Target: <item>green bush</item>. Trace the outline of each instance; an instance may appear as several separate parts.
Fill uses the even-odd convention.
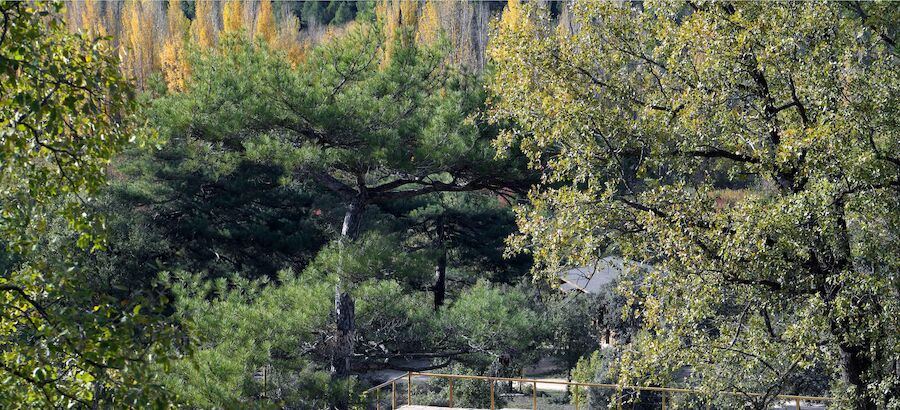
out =
[[[324,278],[298,279],[289,272],[281,272],[281,286],[271,286],[264,280],[251,281],[238,278],[205,281],[198,275],[178,274],[173,286],[179,318],[190,326],[199,343],[193,356],[175,363],[167,376],[166,384],[173,391],[177,391],[185,405],[200,408],[252,408],[293,407],[317,408],[353,386],[334,386],[324,368],[316,365],[316,356],[321,355],[320,333],[327,325],[331,309],[332,283]]]

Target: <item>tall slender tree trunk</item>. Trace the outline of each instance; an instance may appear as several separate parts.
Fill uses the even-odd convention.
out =
[[[842,380],[849,385],[856,388],[856,395],[853,400],[852,408],[856,410],[877,410],[877,404],[866,393],[866,384],[865,373],[872,369],[872,361],[867,355],[868,348],[863,344],[850,345],[842,343],[839,344],[840,364],[842,376]]]
[[[866,390],[866,375],[873,367],[872,359],[868,355],[871,341],[863,339],[855,343],[839,342],[840,365],[842,380],[849,385],[855,387],[856,391],[851,405],[854,410],[877,410],[877,405]],[[834,230],[832,254],[835,260],[835,275],[853,266],[848,223],[846,216],[845,202],[842,197],[836,197],[832,204],[832,209],[834,216],[833,226]],[[856,328],[860,324],[853,323],[851,318],[850,322],[838,323],[832,322],[832,330],[835,335],[847,334],[849,329]]]
[[[349,377],[351,370],[351,359],[354,351],[355,329],[355,304],[351,294],[339,272],[338,282],[335,288],[335,332],[333,336],[330,361],[330,372],[333,380],[342,380]],[[351,244],[358,236],[362,216],[365,206],[365,202],[361,200],[355,200],[348,205],[344,218],[340,240],[340,247]],[[333,406],[338,410],[349,410],[348,396],[343,394]]]
[[[446,294],[446,280],[447,258],[447,250],[444,244],[444,239],[445,233],[443,217],[440,217],[437,223],[437,244],[439,253],[436,265],[433,288],[434,296],[434,309],[437,310],[444,305]]]

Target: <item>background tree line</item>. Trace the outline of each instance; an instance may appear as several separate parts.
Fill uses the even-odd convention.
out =
[[[367,18],[377,15],[389,35],[401,24],[416,23],[422,36],[435,36],[442,31],[452,43],[451,59],[454,63],[479,71],[485,67],[484,52],[487,42],[489,21],[505,4],[501,1],[470,2],[436,1],[421,2],[386,0],[356,1],[227,1],[196,0],[192,1],[121,1],[67,0],[64,13],[67,26],[72,30],[110,37],[110,47],[118,52],[125,70],[136,82],[139,88],[146,88],[150,77],[155,73],[161,73],[170,87],[180,88],[189,72],[186,50],[193,48],[206,48],[214,46],[223,32],[244,30],[253,36],[262,38],[273,47],[287,52],[290,60],[295,63],[302,59],[310,47],[352,22],[359,16]]]

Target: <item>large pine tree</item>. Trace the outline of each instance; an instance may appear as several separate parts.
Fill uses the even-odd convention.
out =
[[[366,228],[367,210],[433,193],[507,189],[521,185],[519,168],[496,159],[489,134],[474,115],[483,98],[474,78],[459,75],[445,61],[445,51],[439,46],[417,45],[412,29],[400,28],[387,56],[381,29],[362,23],[314,50],[311,56],[293,70],[282,56],[259,42],[253,43],[240,36],[222,36],[220,48],[204,54],[192,67],[192,78],[187,91],[160,105],[178,110],[184,115],[170,115],[170,138],[202,138],[236,154],[282,165],[295,180],[330,192],[339,201],[343,216],[339,223],[338,247],[351,248]],[[349,376],[354,339],[353,301],[349,291],[360,278],[342,275],[340,263],[333,267],[340,278],[335,297],[335,330],[331,364],[333,376],[339,379]]]

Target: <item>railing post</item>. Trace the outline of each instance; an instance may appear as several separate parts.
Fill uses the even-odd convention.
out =
[[[451,377],[452,378],[448,378],[449,382],[449,407],[453,408],[453,382],[455,380]]]
[[[797,410],[801,410],[800,400],[799,399],[795,399],[796,408]]]
[[[395,410],[397,406],[396,387],[396,380],[395,380],[391,382],[392,386],[392,410]]]
[[[495,409],[494,386],[494,381],[493,379],[489,379],[490,387],[490,400],[491,404],[490,409],[493,410]]]
[[[533,382],[533,410],[537,410],[537,386],[537,382]]]
[[[407,388],[407,405],[411,405],[412,403],[411,399],[412,383],[412,373],[408,371],[407,376],[408,381]]]
[[[668,394],[665,392],[663,392],[661,396],[662,396],[662,410],[666,410],[666,399]],[[638,397],[640,397],[640,390],[638,393]]]
[[[376,399],[376,410],[380,410],[380,388],[378,388],[375,393]]]

